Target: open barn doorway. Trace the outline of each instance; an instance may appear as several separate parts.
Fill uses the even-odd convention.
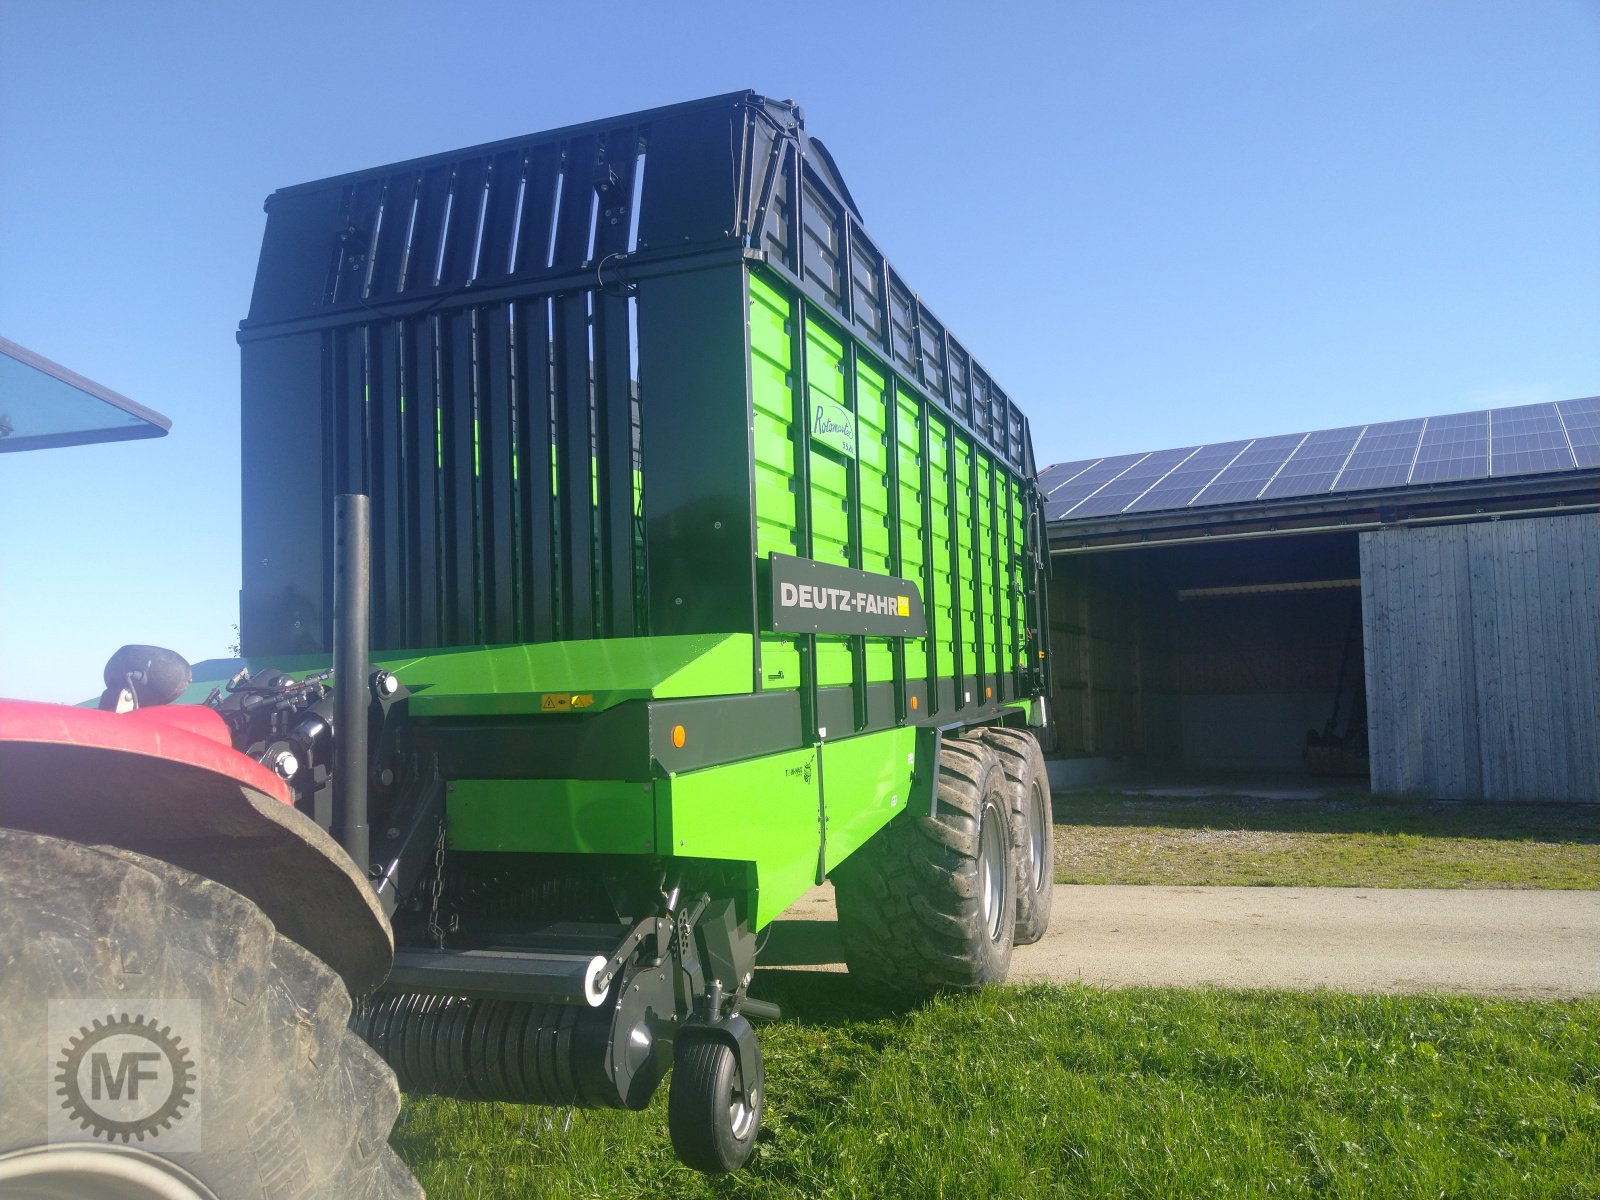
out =
[[[1203,776],[1225,773],[1281,778],[1346,776],[1357,786],[1366,772],[1365,735],[1366,694],[1362,636],[1359,546],[1355,532],[1322,532],[1056,555],[1051,597],[1056,753],[1064,757],[1110,759],[1154,771]]]

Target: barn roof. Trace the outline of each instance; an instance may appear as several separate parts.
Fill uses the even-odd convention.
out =
[[[1038,474],[1053,546],[1059,551],[1223,535],[1239,536],[1331,525],[1356,527],[1410,519],[1450,519],[1540,508],[1600,508],[1600,396],[1417,418],[1078,460],[1046,467]]]
[[[1495,479],[1600,468],[1600,398],[1595,397],[1361,425],[1081,460],[1049,466],[1038,474],[1049,522],[1281,499],[1319,497],[1337,493]]]

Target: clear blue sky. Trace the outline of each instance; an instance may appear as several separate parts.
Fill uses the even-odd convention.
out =
[[[248,304],[268,193],[281,186],[375,164],[743,87],[798,100],[839,163],[874,235],[912,284],[1029,413],[1040,462],[1600,393],[1600,0],[1325,0],[1071,0],[1050,4],[696,3],[91,3],[84,0],[0,0],[0,333],[170,416],[168,439],[0,456],[0,695],[76,700],[97,693],[103,659],[123,641],[166,643],[195,660],[224,653],[236,619],[238,578],[238,359],[233,333]]]

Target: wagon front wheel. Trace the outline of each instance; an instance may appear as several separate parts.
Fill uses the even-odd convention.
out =
[[[742,1087],[732,1048],[723,1041],[697,1036],[675,1046],[675,1062],[671,1079],[668,1108],[669,1129],[675,1152],[686,1165],[706,1173],[724,1173],[741,1169],[753,1153],[761,1120],[764,1086],[759,1050],[754,1051],[755,1061],[746,1063],[747,1077]]]

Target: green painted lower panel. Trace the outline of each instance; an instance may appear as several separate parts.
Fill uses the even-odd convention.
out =
[[[822,748],[826,830],[826,868],[830,871],[855,851],[907,805],[914,765],[916,730],[901,728],[825,743]]]
[[[656,853],[654,784],[573,780],[463,780],[449,784],[446,807],[450,847],[465,851],[507,851],[553,853],[646,854]]]
[[[763,927],[814,885],[819,854],[819,818],[817,750],[809,748],[678,775],[657,783],[655,819],[663,852],[685,857],[754,862],[756,869],[755,929]]]

